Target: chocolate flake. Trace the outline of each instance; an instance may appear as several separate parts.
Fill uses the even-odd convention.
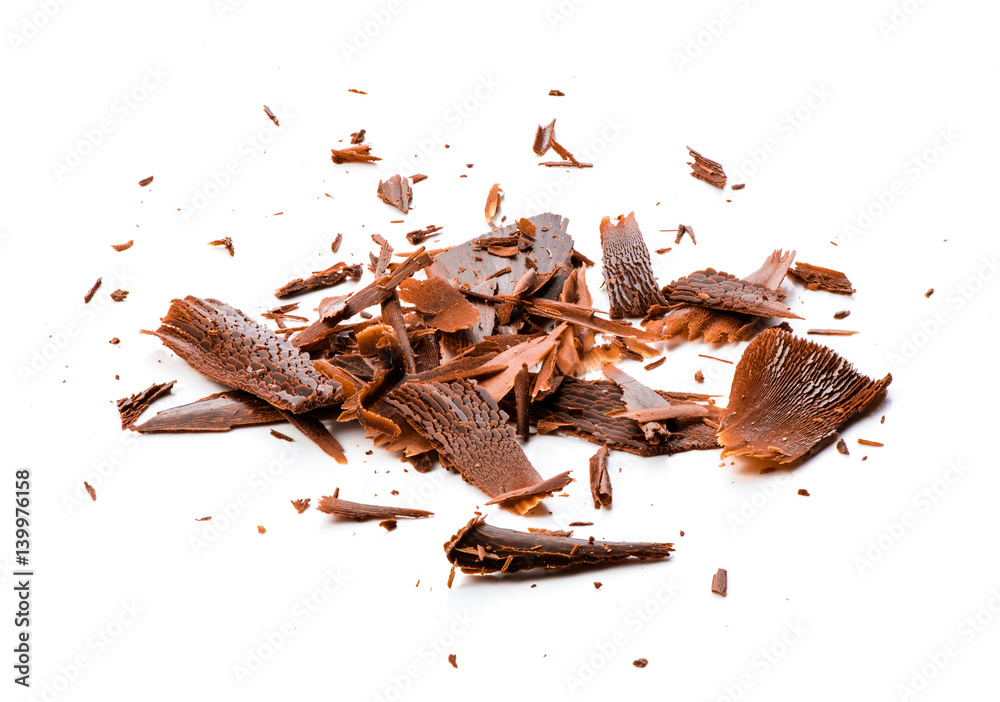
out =
[[[800,458],[835,435],[839,427],[871,406],[885,391],[893,378],[890,374],[878,382],[860,374],[844,359],[828,348],[776,329],[768,329],[749,344],[736,368],[728,406],[721,419],[718,437],[724,448],[722,457],[744,454],[785,464]]]
[[[300,514],[304,513],[308,508],[312,498],[305,498],[303,499],[297,499],[291,500],[291,503],[296,510]]]
[[[590,489],[595,509],[599,509],[603,506],[607,508],[612,505],[612,488],[608,468],[608,462],[609,452],[608,447],[604,444],[590,460]]]
[[[184,432],[225,432],[237,427],[282,422],[283,418],[279,411],[268,403],[250,394],[237,390],[210,395],[195,402],[161,411],[141,425],[134,425],[129,428],[140,433]]]
[[[799,489],[797,492],[798,495],[803,496],[810,496],[810,494],[808,490],[804,489]]]
[[[694,380],[699,383],[703,383],[705,378],[704,379],[704,375],[701,370],[697,370],[694,376]]]
[[[504,194],[498,183],[494,183],[491,187],[488,195],[485,207],[485,220],[490,223],[495,216],[499,208],[500,202]]]
[[[927,298],[931,297],[934,293],[934,288],[930,288],[924,295],[926,299]]]
[[[640,658],[633,661],[633,666],[639,668],[645,668],[648,664],[648,659],[644,658]]]
[[[134,245],[134,240],[130,240],[122,244],[116,244],[110,245],[114,250],[118,252],[122,252],[130,248]]]
[[[332,156],[332,160],[335,164],[354,163],[370,163],[383,160],[371,154],[371,145],[359,145],[351,145],[343,149],[331,149]]]
[[[842,310],[837,312],[833,314],[834,319],[840,320],[844,319],[850,315],[850,310]]]
[[[732,361],[712,356],[703,354],[699,354],[699,357],[718,361],[724,363],[732,365],[733,363]]]
[[[746,183],[741,183],[739,184],[735,184],[731,186],[731,189],[735,191],[740,190],[741,190],[746,187]]]
[[[154,176],[150,176],[148,177],[143,179],[138,182],[139,186],[144,187],[148,186],[154,180]]]
[[[266,528],[261,525],[258,525],[257,528],[259,534],[265,534],[267,530],[266,529]]]
[[[626,217],[619,217],[617,224],[612,224],[610,217],[604,217],[600,224],[600,230],[604,278],[611,306],[610,315],[614,320],[626,316],[644,316],[652,305],[665,305],[666,301],[656,283],[649,254],[633,212]]]
[[[362,144],[364,142],[366,131],[365,129],[360,129],[359,131],[355,132],[350,135],[350,143],[354,145]]]
[[[125,300],[129,293],[129,291],[118,289],[109,294],[111,299],[116,302],[120,302]]]
[[[666,356],[662,356],[657,360],[649,364],[644,366],[644,370],[650,371],[662,365],[666,360]]]
[[[856,291],[845,274],[838,271],[796,261],[795,267],[789,270],[788,274],[802,282],[806,289],[814,291],[819,290],[844,295],[851,295]]]
[[[233,242],[229,236],[209,242],[209,246],[221,246],[225,248],[232,258],[235,254],[235,250]]]
[[[340,284],[349,279],[358,280],[362,277],[363,270],[361,263],[349,265],[344,262],[340,262],[324,270],[315,272],[306,279],[298,278],[287,283],[275,291],[275,297],[283,299],[314,290],[329,288]]]
[[[95,488],[85,481],[84,486],[92,501],[96,501],[97,498]]]
[[[159,398],[169,394],[176,381],[172,381],[168,383],[154,384],[142,391],[125,398],[119,399],[116,404],[120,414],[122,430],[130,428],[144,411]]]
[[[693,244],[697,244],[693,229],[687,225],[679,223],[675,240],[675,245],[680,244],[685,234],[689,236]]]
[[[85,303],[89,303],[98,289],[99,289],[102,283],[102,278],[98,278],[90,290],[86,294],[83,299]]]
[[[323,450],[329,456],[333,457],[336,462],[343,465],[348,463],[342,446],[325,425],[317,418],[309,414],[296,414],[290,411],[281,410],[282,415],[286,420]]]
[[[452,653],[453,654],[449,654],[448,659],[449,663],[454,667],[452,668],[458,668],[457,663],[457,658],[456,654]]]
[[[664,289],[670,304],[682,303],[699,307],[764,317],[781,317],[802,319],[779,301],[783,296],[776,291],[763,285],[740,279],[727,273],[708,268],[702,271],[697,271],[675,281]]]
[[[429,237],[436,235],[436,232],[440,231],[443,228],[440,226],[430,225],[427,227],[409,232],[405,235],[407,240],[413,245],[418,245],[422,243]]]
[[[333,241],[331,245],[331,252],[335,254],[337,253],[343,240],[343,233],[338,233]]]
[[[401,518],[412,518],[416,519],[431,517],[434,513],[425,510],[397,507],[363,504],[339,499],[339,487],[333,496],[322,497],[316,507],[321,512],[359,521],[374,519],[387,520]]]
[[[849,451],[845,441],[842,439],[838,439],[836,446],[838,452],[844,455],[849,455]]]
[[[704,181],[718,188],[723,189],[726,184],[727,178],[722,166],[718,163],[704,157],[699,153],[689,147],[686,147],[694,161],[687,164],[691,167],[691,176]]]
[[[571,566],[586,566],[616,563],[631,558],[642,560],[668,558],[673,549],[671,543],[612,542],[533,534],[500,528],[485,524],[485,517],[474,518],[443,545],[448,560],[467,574],[512,573],[535,568],[555,569]]]
[[[108,342],[113,345],[117,345],[120,344],[120,340],[118,337],[114,337]]]
[[[281,126],[277,117],[267,105],[263,105],[263,110],[269,119],[273,122],[276,127]]]
[[[271,435],[278,439],[290,442],[294,442],[294,439],[284,434],[273,429],[271,429],[270,432]]]
[[[398,289],[400,299],[415,306],[418,312],[422,315],[427,326],[448,333],[466,329],[476,324],[480,319],[478,309],[444,279],[437,277],[431,277],[426,280],[410,278],[401,282]]]
[[[550,96],[563,96],[565,95],[562,91],[554,89],[547,94]]]
[[[718,594],[724,597],[727,595],[728,579],[728,575],[726,569],[719,568],[715,575],[713,577],[711,589],[713,593]]]
[[[856,442],[861,445],[876,447],[883,447],[884,445],[883,443],[859,438]]]
[[[395,207],[405,214],[409,211],[412,192],[409,180],[405,177],[396,174],[384,182],[380,180],[377,189],[377,196],[386,203]]]

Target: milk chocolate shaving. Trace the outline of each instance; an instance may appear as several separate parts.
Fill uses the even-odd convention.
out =
[[[718,594],[724,597],[727,595],[728,578],[726,569],[719,568],[717,572],[713,577],[711,589],[713,593]]]
[[[340,399],[339,385],[327,379],[313,368],[308,357],[286,341],[280,339],[269,329],[247,318],[242,312],[219,301],[189,296],[182,300],[174,299],[158,330],[152,332],[144,331],[155,336],[203,375],[232,388],[244,390],[261,398],[278,408],[298,413],[334,403]]]
[[[498,504],[506,508],[515,508],[517,504],[527,499],[535,499],[540,500],[549,497],[554,493],[561,490],[573,480],[569,476],[571,471],[566,471],[562,473],[542,481],[535,485],[506,492],[485,503],[487,505]]]
[[[485,390],[465,379],[448,383],[432,382],[407,382],[387,395],[387,402],[405,418],[409,424],[437,450],[443,462],[458,471],[466,481],[475,485],[493,498],[521,488],[531,488],[542,482],[542,478],[532,466],[518,444],[513,430],[507,423],[508,417]],[[522,515],[541,500],[539,496],[529,496],[502,506]]]
[[[89,303],[97,291],[100,287],[102,283],[102,278],[98,278],[90,290],[86,294],[83,299],[85,303]]]
[[[429,327],[445,332],[454,332],[471,327],[479,321],[479,310],[445,280],[438,277],[432,277],[426,280],[412,278],[402,281],[398,288],[400,299],[413,305],[424,318],[424,323]]]
[[[536,155],[541,156],[545,154],[551,146],[554,136],[554,131],[555,119],[549,124],[544,126],[540,124],[537,129],[532,149]]]
[[[686,146],[694,162],[687,162],[691,169],[691,176],[701,180],[721,189],[725,187],[727,178],[722,166],[718,163],[706,158],[696,151]]]
[[[680,224],[679,223],[675,240],[675,245],[681,244],[680,243],[686,233],[690,237],[693,244],[697,244],[695,236],[692,227],[684,224]]]
[[[859,438],[856,442],[861,445],[876,447],[883,447],[884,445],[883,443]]]
[[[443,227],[439,226],[431,225],[423,229],[420,229],[409,232],[405,235],[407,240],[413,245],[419,245],[428,238],[436,235],[436,232],[440,231]]]
[[[338,233],[335,238],[331,244],[331,252],[335,254],[337,253],[341,244],[343,240],[343,233]]]
[[[237,427],[280,422],[284,420],[280,412],[268,403],[250,394],[237,390],[214,394],[191,403],[171,408],[160,412],[142,424],[129,427],[134,431],[141,433],[187,432],[225,432]]]
[[[263,110],[269,119],[273,122],[275,126],[280,126],[279,120],[275,114],[271,110],[267,105],[263,105]]]
[[[663,364],[666,360],[666,356],[663,356],[656,361],[644,366],[644,370],[649,371],[653,370],[657,368]]]
[[[486,221],[490,223],[498,211],[500,202],[503,196],[503,192],[498,183],[494,183],[491,187],[487,198],[484,212]]]
[[[321,512],[359,521],[374,519],[385,520],[403,518],[411,518],[418,519],[433,516],[434,513],[425,510],[397,507],[362,504],[341,499],[338,488],[334,496],[327,496],[320,499],[316,509]]]
[[[868,408],[882,395],[892,379],[891,374],[876,382],[860,374],[844,359],[828,348],[776,329],[768,329],[750,343],[736,367],[729,403],[721,419],[718,437],[724,448],[722,456],[745,455],[786,463],[803,457],[815,447],[834,437],[839,427]]]
[[[291,500],[291,503],[298,513],[301,514],[305,512],[308,508],[312,498],[305,498],[303,499],[297,499]]]
[[[849,451],[845,441],[841,439],[837,441],[836,447],[839,453],[845,455],[849,455]]]
[[[388,204],[394,206],[405,214],[409,211],[409,206],[412,195],[412,190],[408,179],[397,174],[391,177],[386,181],[379,181],[377,192],[378,197]]]
[[[347,459],[341,445],[320,420],[308,414],[297,414],[283,410],[282,415],[286,420],[323,450],[327,454],[334,458],[336,462],[343,465],[347,465]]]
[[[516,407],[516,433],[524,441],[528,441],[530,428],[529,405],[530,400],[529,393],[529,378],[528,367],[526,364],[522,364],[521,370],[517,372],[514,382],[514,391]]]
[[[794,268],[788,271],[788,274],[797,279],[809,290],[815,291],[819,290],[844,295],[850,295],[856,292],[846,275],[842,272],[805,263],[797,262]]]
[[[309,277],[305,279],[299,278],[292,280],[276,290],[274,294],[278,299],[283,299],[314,290],[332,287],[337,285],[348,279],[359,280],[362,275],[362,264],[349,265],[344,262],[340,262],[322,271],[315,272]]]
[[[211,241],[207,245],[219,247],[220,246],[225,248],[232,258],[235,254],[235,249],[231,237],[224,237],[224,238]]]
[[[834,319],[840,320],[844,319],[850,315],[850,310],[842,310],[837,312],[833,314]]]
[[[600,448],[595,455],[590,458],[589,466],[590,488],[595,510],[604,507],[610,507],[612,503],[612,488],[608,468],[609,449],[606,445]]]
[[[610,315],[614,320],[626,316],[644,316],[652,305],[665,305],[666,301],[657,284],[653,274],[650,256],[633,212],[613,225],[609,217],[604,217],[600,224],[603,270],[605,284],[611,305]]]
[[[120,302],[125,300],[129,293],[129,291],[118,289],[109,294],[111,299],[116,302]]]
[[[639,560],[668,558],[673,549],[671,543],[610,542],[529,533],[500,528],[485,524],[485,517],[475,517],[443,545],[448,561],[461,568],[463,573],[480,575],[510,573],[537,568],[553,569],[574,566],[590,566],[615,563],[634,558]]]
[[[810,335],[840,336],[851,336],[860,333],[859,331],[831,329],[809,329],[806,333]]]
[[[142,187],[144,187],[150,184],[154,180],[154,176],[150,176],[148,177],[143,179],[138,182],[138,184]]]
[[[122,430],[130,428],[139,417],[155,400],[169,393],[176,381],[172,381],[168,383],[154,384],[140,392],[117,401],[117,407],[120,414]]]
[[[332,161],[337,164],[341,164],[350,162],[363,163],[369,163],[382,160],[382,159],[371,154],[371,145],[353,145],[340,150],[336,149],[331,149],[332,157]]]
[[[130,240],[122,244],[114,244],[110,246],[116,251],[121,252],[127,250],[134,245],[134,240]]]
[[[361,129],[358,131],[350,134],[350,143],[355,145],[363,143],[365,138],[366,131],[365,129]]]
[[[294,442],[294,439],[284,434],[273,429],[271,429],[270,434],[274,437],[278,439],[290,442]]]
[[[727,273],[708,268],[703,271],[697,271],[675,281],[664,289],[670,304],[682,303],[695,306],[763,317],[781,317],[802,319],[779,301],[784,296],[765,286],[737,278]]]
[[[92,485],[85,481],[84,486],[92,501],[96,501],[97,497],[96,495],[96,491]]]

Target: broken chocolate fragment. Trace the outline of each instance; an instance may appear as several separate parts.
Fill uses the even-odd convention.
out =
[[[849,451],[845,441],[842,438],[837,441],[836,447],[839,452],[844,455],[849,455]]]
[[[124,251],[132,247],[134,243],[134,240],[130,240],[122,244],[116,244],[110,245],[115,251],[120,252]]]
[[[878,382],[860,374],[844,359],[828,348],[776,329],[768,329],[749,344],[736,368],[728,405],[721,419],[718,437],[724,449],[721,456],[747,455],[783,463],[799,459],[819,445],[835,436],[839,427],[868,408],[882,395],[893,378],[890,374]]]
[[[463,573],[484,575],[510,573],[537,568],[553,569],[574,566],[587,566],[620,562],[630,558],[642,560],[668,558],[673,549],[670,543],[611,542],[534,534],[485,525],[485,517],[475,517],[443,545],[448,561],[461,568]]]
[[[257,528],[259,534],[265,534],[267,530],[262,525],[258,525]]]
[[[727,178],[722,166],[718,163],[704,157],[699,153],[689,147],[686,147],[694,161],[687,164],[691,167],[691,176],[704,181],[718,188],[723,189],[726,184]]]
[[[117,345],[120,344],[120,340],[118,337],[114,337],[108,342],[113,345]]]
[[[276,127],[281,126],[277,117],[267,105],[263,105],[263,110],[269,119],[273,122]]]
[[[284,434],[273,429],[271,429],[270,432],[271,435],[278,439],[290,442],[294,442],[294,439]]]
[[[407,240],[414,245],[419,245],[428,238],[434,235],[443,228],[440,226],[431,225],[423,229],[420,229],[409,232],[405,235]]]
[[[291,411],[282,410],[281,414],[286,420],[323,450],[326,454],[334,458],[337,463],[344,465],[348,462],[342,446],[329,430],[325,424],[315,417],[309,414],[296,414]]]
[[[343,149],[331,149],[332,157],[332,161],[337,164],[350,163],[371,163],[382,159],[371,154],[371,145],[363,145],[362,144],[349,146]]]
[[[600,448],[595,455],[590,458],[590,488],[595,510],[604,507],[610,507],[612,503],[612,488],[608,468],[609,449],[606,445]]]
[[[724,597],[727,595],[728,579],[728,575],[726,569],[719,568],[717,572],[713,577],[711,589],[713,593],[718,594]]]
[[[684,224],[680,224],[679,223],[675,240],[675,245],[680,244],[685,234],[689,236],[693,244],[697,244],[693,229],[692,227]]]
[[[116,404],[120,414],[122,430],[130,428],[139,417],[155,400],[169,393],[176,381],[166,383],[154,384],[142,391],[125,398],[119,399]]]
[[[371,505],[353,502],[339,498],[339,487],[332,496],[322,497],[317,506],[318,510],[325,513],[359,521],[372,519],[423,518],[433,516],[433,512],[417,509],[398,507]]]
[[[227,386],[254,394],[278,408],[298,413],[337,402],[341,399],[339,383],[329,380],[313,368],[309,357],[286,341],[280,339],[269,329],[246,317],[242,312],[219,301],[188,296],[182,300],[174,299],[158,330],[144,332],[158,337],[168,347],[204,375]]]
[[[384,182],[380,180],[377,189],[377,196],[386,203],[395,207],[404,213],[408,213],[410,206],[410,202],[412,195],[412,191],[409,180],[405,177],[396,174]]]
[[[554,136],[554,131],[555,119],[549,124],[544,126],[540,124],[537,129],[532,149],[536,155],[541,156],[545,154],[551,147]]]
[[[472,327],[480,320],[478,309],[444,279],[437,277],[431,277],[426,280],[410,278],[401,282],[398,289],[400,299],[413,305],[422,316],[425,325],[443,332],[454,332]]]
[[[799,489],[797,492],[798,495],[803,496],[810,496],[810,494],[808,490],[804,489]]]
[[[620,217],[616,223],[612,224],[610,217],[604,217],[600,224],[603,270],[604,278],[611,306],[610,315],[613,319],[629,316],[644,316],[653,305],[665,305],[666,301],[657,284],[653,274],[650,256],[633,212],[626,217]]]
[[[838,320],[842,320],[851,314],[849,310],[842,310],[834,313],[833,317]]]
[[[851,336],[860,333],[859,331],[832,329],[810,329],[805,332],[809,335],[842,336]]]
[[[708,268],[702,271],[697,271],[675,281],[663,290],[671,304],[682,303],[699,307],[763,317],[782,317],[802,319],[780,301],[784,295],[763,285],[740,279],[727,273]]]
[[[211,395],[195,402],[161,411],[142,424],[129,427],[134,431],[141,433],[182,432],[225,432],[237,427],[282,422],[283,418],[280,412],[267,402],[247,393],[236,390]]]
[[[857,440],[858,444],[868,446],[879,447],[883,447],[884,445],[883,443],[859,438]]]
[[[485,207],[485,217],[487,222],[491,222],[498,210],[500,202],[504,194],[498,183],[494,183],[491,187],[488,195]]]
[[[153,182],[154,176],[150,176],[148,177],[143,179],[138,182],[138,184],[142,187],[144,187],[148,185],[152,182]]]
[[[84,486],[92,501],[96,501],[97,497],[96,496],[96,492],[93,486],[88,483],[89,482],[84,481]]]
[[[343,233],[338,233],[333,241],[331,245],[331,252],[335,254],[337,253],[341,244],[343,239]]]
[[[350,135],[350,143],[354,145],[362,144],[364,142],[366,131],[365,129],[360,129],[359,131],[355,132]]]
[[[118,289],[109,294],[111,299],[116,302],[120,302],[125,300],[129,293],[129,291]]]
[[[305,498],[303,499],[297,499],[291,500],[292,505],[297,511],[300,514],[304,513],[308,508],[312,498]]]
[[[837,294],[850,295],[856,292],[846,275],[842,272],[805,263],[796,262],[795,267],[789,270],[788,274],[797,279],[809,290],[815,291],[820,290]]]
[[[562,91],[554,89],[547,94],[550,96],[563,96],[565,95]]]
[[[648,659],[644,658],[640,658],[633,661],[633,666],[639,668],[645,668],[648,664]]]
[[[662,357],[655,361],[649,364],[644,366],[644,370],[649,371],[653,370],[657,368],[663,364],[666,360],[666,356],[662,356]]]
[[[697,370],[694,376],[694,380],[699,383],[703,383],[705,378],[704,379],[704,375],[701,370]]]
[[[314,290],[332,287],[340,284],[348,279],[357,280],[361,278],[363,272],[361,263],[350,265],[340,262],[324,270],[315,272],[306,279],[298,278],[287,283],[275,291],[275,297],[283,299]]]
[[[457,658],[456,654],[453,653],[448,655],[448,660],[452,667],[457,669],[458,668],[457,663]]]
[[[931,297],[934,293],[934,288],[930,288],[924,295],[926,299],[927,298]]]
[[[739,184],[735,184],[730,188],[735,191],[740,190],[741,190],[746,187],[746,183],[741,183]]]
[[[93,297],[96,292],[102,284],[102,278],[98,278],[90,290],[86,294],[84,297],[84,302],[89,303]]]
[[[223,246],[232,258],[235,254],[235,250],[233,242],[231,237],[226,237],[209,242],[209,246]]]

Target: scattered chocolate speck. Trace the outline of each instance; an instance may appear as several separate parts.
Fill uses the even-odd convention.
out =
[[[449,663],[453,666],[451,667],[458,668],[457,663],[457,655],[453,653],[448,655],[448,659]]]
[[[266,529],[262,525],[258,525],[257,527],[259,535],[260,534],[264,534],[266,533]]]
[[[746,187],[746,183],[742,183],[738,184],[734,184],[731,189],[735,191],[740,190],[741,190]]]
[[[115,251],[120,252],[124,251],[132,247],[134,243],[134,240],[128,240],[130,241],[120,244],[112,244],[111,246]]]
[[[857,440],[858,444],[875,447],[883,447],[884,445],[883,443],[859,438]]]
[[[594,585],[595,589],[599,589],[602,587],[603,583],[596,581],[595,580]]]
[[[934,293],[934,288],[930,288],[925,294],[925,298],[927,298],[931,297]]]
[[[391,531],[397,528],[398,524],[397,520],[391,518],[380,522],[379,525],[384,528],[388,531]]]
[[[844,455],[849,455],[849,451],[845,441],[841,439],[837,441],[836,447],[839,452]]]
[[[84,302],[89,303],[98,289],[102,283],[102,278],[98,278],[90,290],[86,294],[84,297]]]
[[[118,337],[114,337],[108,342],[111,344],[115,345],[120,344],[120,340]]]
[[[148,177],[143,179],[138,182],[139,186],[143,187],[147,186],[153,181],[154,177],[155,176],[150,176]]]
[[[640,658],[633,661],[633,666],[640,668],[645,668],[648,664],[648,659],[644,658]]]
[[[306,498],[300,499],[291,500],[291,503],[296,510],[300,514],[304,513],[308,508],[311,502],[311,498]]]
[[[554,89],[549,91],[548,95],[551,96],[562,96],[566,95],[562,91]]]
[[[273,122],[275,126],[281,126],[277,117],[267,105],[263,105],[263,110],[269,119]]]
[[[805,489],[799,489],[797,492],[798,495],[805,496],[810,496],[810,493]]]
[[[96,501],[96,492],[94,488],[89,483],[85,481],[84,486],[86,490],[91,497],[92,501]]]
[[[111,299],[116,302],[120,302],[125,300],[129,293],[129,291],[118,289],[110,294]]]
[[[849,316],[851,311],[847,310],[842,310],[837,312],[833,314],[834,319],[841,320]]]
[[[701,370],[697,370],[694,376],[694,380],[699,383],[703,383],[704,381],[704,376]]]
[[[198,518],[197,517],[195,521],[200,521],[198,522],[204,521],[208,521],[212,519],[212,517],[210,516],[205,516],[207,517]]]
[[[270,434],[276,438],[279,439],[290,442],[294,442],[294,439],[284,434],[273,429],[271,429]]]
[[[236,252],[231,237],[226,237],[209,242],[209,246],[224,247],[232,258]]]

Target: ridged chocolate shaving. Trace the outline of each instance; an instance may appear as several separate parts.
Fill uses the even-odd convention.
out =
[[[819,290],[844,295],[850,295],[856,292],[847,276],[842,272],[805,263],[797,262],[794,268],[788,271],[788,274],[797,279],[809,290],[815,291]]]
[[[117,401],[117,407],[119,411],[121,420],[121,426],[123,430],[130,428],[143,412],[157,399],[169,393],[176,381],[161,384],[154,384],[142,391]]]
[[[870,406],[882,395],[892,379],[891,374],[876,382],[860,374],[844,359],[828,348],[777,329],[771,329],[762,333],[748,346],[736,368],[728,406],[722,417],[718,434],[724,457],[734,455],[747,455],[783,463],[801,458],[814,448],[835,437],[840,426]]]
[[[485,503],[486,505],[498,504],[504,507],[511,506],[526,499],[545,499],[574,481],[569,477],[571,471],[566,471],[543,481],[535,485],[506,492]]]
[[[402,300],[413,305],[424,318],[424,323],[429,327],[445,332],[454,332],[471,327],[479,321],[479,310],[443,278],[432,277],[426,280],[411,278],[400,283],[398,293]]]
[[[595,510],[604,507],[610,507],[612,503],[612,489],[608,467],[609,450],[607,446],[602,446],[590,460],[589,465],[590,488]]]
[[[342,149],[331,149],[332,157],[332,161],[337,164],[349,163],[369,163],[382,160],[382,159],[371,154],[371,145],[353,145]]]
[[[339,385],[328,379],[314,369],[308,356],[302,353],[288,342],[278,338],[271,330],[254,322],[238,310],[217,300],[189,296],[182,300],[174,299],[158,330],[148,333],[158,337],[168,347],[204,375],[227,386],[254,394],[278,408],[297,413],[332,404],[341,399]]]
[[[783,298],[781,294],[764,286],[740,279],[727,273],[708,268],[703,271],[697,271],[675,281],[664,289],[671,304],[685,304],[763,317],[778,317],[802,319],[779,301]]]
[[[339,497],[339,487],[333,496],[326,496],[321,498],[316,509],[324,513],[338,516],[359,521],[374,519],[423,518],[431,517],[435,513],[424,510],[400,507],[371,505],[344,500]]]
[[[323,450],[327,454],[334,458],[337,463],[347,465],[347,459],[342,446],[319,419],[307,414],[296,414],[286,411],[282,411],[282,415],[286,420]]]
[[[696,178],[701,180],[721,189],[725,187],[727,178],[722,166],[718,163],[707,158],[689,147],[686,147],[694,161],[687,164],[691,167],[691,175]]]
[[[408,382],[391,392],[387,399],[388,403],[407,419],[410,425],[436,448],[443,461],[458,471],[466,481],[475,485],[494,498],[520,488],[531,488],[542,482],[542,478],[530,463],[516,440],[514,432],[507,422],[508,416],[484,390],[465,379],[449,383],[429,382]],[[522,514],[539,502],[540,497],[530,496],[504,505],[513,511]]]
[[[448,560],[467,574],[503,574],[538,568],[552,569],[573,566],[591,566],[621,562],[633,558],[640,560],[668,558],[673,549],[673,543],[615,542],[577,539],[567,537],[517,531],[486,525],[484,517],[475,517],[443,545]]]
[[[134,431],[141,433],[193,432],[225,432],[237,427],[281,422],[285,420],[279,411],[263,400],[243,391],[235,390],[211,395],[191,403],[167,409],[158,413],[142,424],[129,427]]]
[[[666,301],[655,280],[649,253],[633,213],[621,218],[614,225],[609,217],[604,217],[600,224],[603,270],[606,290],[611,304],[610,315],[613,319],[629,316],[644,316],[652,305],[665,305]]]
[[[388,204],[395,207],[405,214],[408,213],[412,191],[408,178],[396,174],[384,182],[380,180],[377,189],[377,193],[378,197]]]
[[[275,291],[275,297],[283,299],[306,292],[336,286],[349,278],[355,280],[361,279],[362,273],[362,268],[361,264],[348,265],[344,262],[340,262],[329,268],[322,271],[315,272],[309,277],[305,279],[300,278],[290,281]]]
[[[545,154],[552,145],[554,134],[555,119],[549,124],[544,126],[540,124],[537,129],[532,149],[536,155],[541,156]]]

